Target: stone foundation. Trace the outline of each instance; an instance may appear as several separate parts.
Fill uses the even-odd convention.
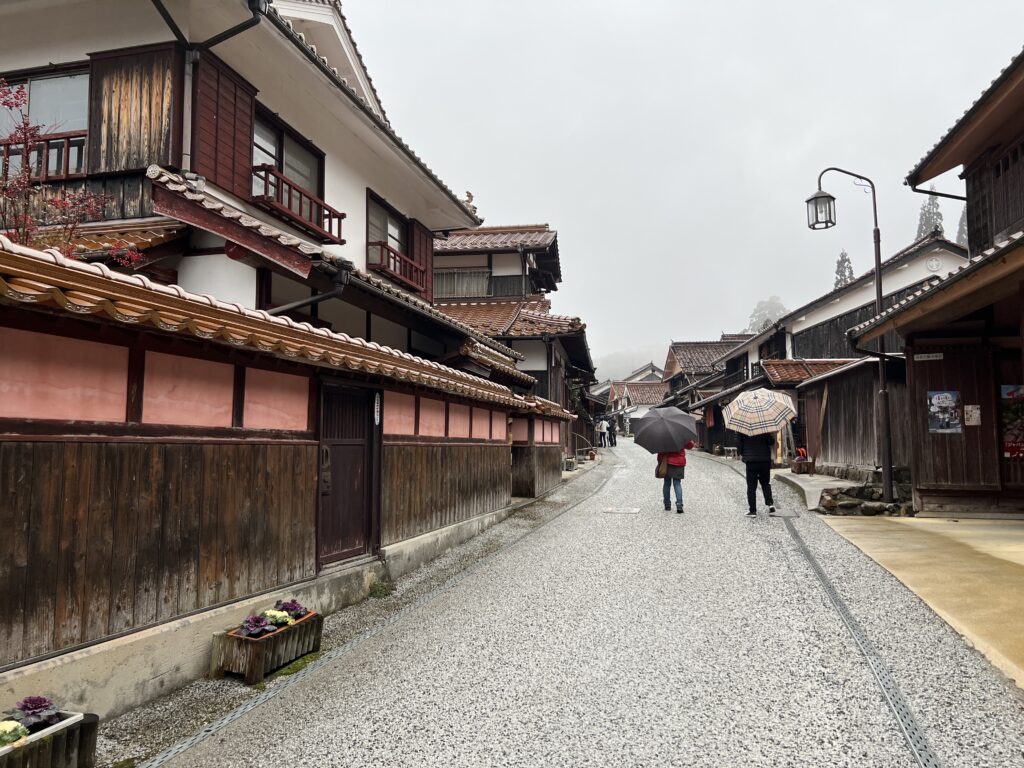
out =
[[[837,515],[851,515],[874,516],[878,515],[895,516],[911,516],[915,514],[911,497],[911,489],[909,485],[897,484],[895,488],[897,501],[893,503],[882,502],[883,493],[879,485],[867,484],[863,486],[838,489],[828,489],[823,492],[817,511],[824,514]]]

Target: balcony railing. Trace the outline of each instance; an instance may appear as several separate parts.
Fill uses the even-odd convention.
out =
[[[258,165],[253,167],[253,184],[252,199],[253,203],[270,211],[294,226],[314,236],[324,243],[345,244],[342,234],[342,221],[347,215],[335,209],[319,198],[294,183],[272,165]]]
[[[370,268],[375,270],[417,292],[422,291],[426,286],[426,268],[383,242],[368,242],[367,262]]]
[[[67,132],[44,136],[41,141],[34,145],[28,153],[30,176],[33,181],[51,181],[85,177],[86,132]],[[19,173],[25,160],[25,145],[21,143],[1,143],[0,148],[0,176],[5,177]]]

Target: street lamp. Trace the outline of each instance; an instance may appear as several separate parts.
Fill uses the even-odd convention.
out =
[[[875,185],[869,178],[837,167],[828,167],[819,174],[817,191],[806,200],[807,207],[808,225],[812,230],[826,229],[835,225],[835,198],[822,190],[821,181],[825,173],[833,171],[847,175],[867,183],[871,191],[874,226],[873,232],[875,267],[875,310],[880,314],[883,310],[883,300],[881,254]],[[881,459],[883,498],[888,504],[893,501],[892,443],[887,380],[885,364],[885,350],[884,335],[878,338],[878,377],[879,389],[876,402],[881,422]]]

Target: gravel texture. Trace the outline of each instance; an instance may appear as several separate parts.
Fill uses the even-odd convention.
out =
[[[686,514],[664,512],[651,456],[624,439],[599,469],[400,582],[394,595],[332,616],[330,638],[336,645],[431,590],[468,565],[480,563],[469,575],[340,658],[321,665],[305,678],[177,759],[176,766],[688,766],[914,766],[914,762],[860,654],[780,520],[746,519],[743,483],[730,466],[694,455],[685,481]],[[891,668],[945,766],[1024,766],[1024,709],[1019,691],[906,589],[812,515],[803,514],[795,524]],[[795,493],[777,485],[776,498],[783,510],[798,509]],[[611,476],[596,495],[557,518],[552,517]],[[196,697],[210,694],[194,685]]]

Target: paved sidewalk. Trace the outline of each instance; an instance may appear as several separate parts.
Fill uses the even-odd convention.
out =
[[[963,634],[999,668],[1024,688],[1024,520],[966,520],[924,518],[825,517],[830,526],[900,580],[957,630]]]
[[[688,468],[686,514],[663,512],[652,458],[626,440],[604,458],[614,475],[595,496],[483,562],[475,571],[340,657],[330,661],[178,758],[174,766],[757,766],[912,766],[916,764],[860,653],[779,519],[744,519],[743,484],[731,469],[696,455]],[[898,582],[815,517],[805,514],[793,521],[882,655],[945,766],[1021,766],[1024,762],[1024,706],[1013,685]],[[782,510],[796,510],[800,502],[789,488],[776,489]]]

